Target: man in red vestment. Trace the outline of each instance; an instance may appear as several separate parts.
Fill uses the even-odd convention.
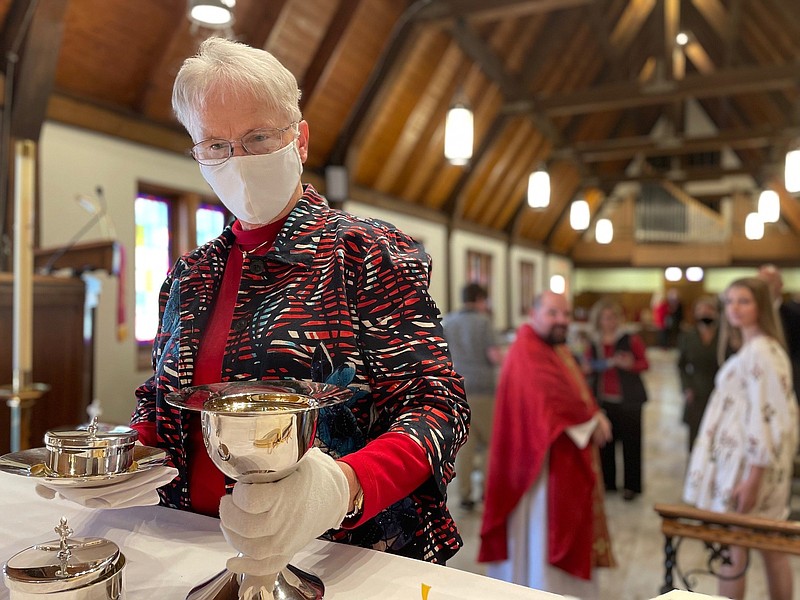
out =
[[[497,390],[494,426],[487,479],[479,561],[489,563],[489,575],[539,589],[586,598],[596,595],[596,580],[592,575],[594,566],[613,566],[613,561],[605,519],[597,447],[610,439],[610,425],[594,399],[576,362],[565,343],[571,315],[569,303],[564,295],[546,292],[535,299],[528,322],[520,327],[503,366]]]

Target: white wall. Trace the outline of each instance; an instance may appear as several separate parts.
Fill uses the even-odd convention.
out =
[[[661,289],[663,282],[663,270],[655,268],[625,268],[611,269],[604,268],[600,269],[580,269],[576,270],[573,293],[578,294],[585,291],[610,292],[624,291],[631,292],[654,292]]]
[[[663,270],[658,268],[601,268],[599,269],[579,269],[575,270],[574,291],[575,295],[584,291],[611,292],[627,291],[632,292],[653,292],[663,289]],[[754,276],[757,271],[756,267],[728,267],[705,269],[704,275],[704,287],[707,292],[712,294],[722,292],[732,280],[744,277]],[[784,291],[788,293],[800,293],[800,269],[796,268],[781,269],[784,282]]]

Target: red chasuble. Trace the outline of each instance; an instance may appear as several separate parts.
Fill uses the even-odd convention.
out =
[[[566,428],[587,422],[599,409],[576,362],[565,345],[549,346],[526,324],[521,327],[506,356],[497,389],[494,427],[489,455],[489,467],[479,557],[481,563],[508,559],[507,522],[521,498],[535,483],[549,450],[548,507],[548,563],[578,577],[590,579],[592,566],[608,566],[612,563],[603,508],[596,448],[592,443],[580,450],[566,434]]]

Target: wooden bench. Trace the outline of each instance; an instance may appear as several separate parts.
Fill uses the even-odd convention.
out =
[[[678,504],[655,504],[654,509],[660,516],[662,520],[661,530],[665,537],[665,577],[661,593],[665,593],[675,588],[673,584],[673,570],[677,570],[680,578],[686,589],[691,589],[689,583],[677,567],[677,551],[681,539],[696,539],[704,542],[710,554],[707,572],[715,575],[714,562],[723,563],[727,558],[727,547],[736,546],[754,549],[777,551],[800,555],[800,522],[790,521],[780,521],[730,513],[718,513]]]

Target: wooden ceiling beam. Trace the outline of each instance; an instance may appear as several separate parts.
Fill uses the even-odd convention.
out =
[[[451,35],[467,56],[479,65],[488,78],[494,81],[500,88],[503,95],[508,98],[522,97],[523,93],[516,79],[507,73],[503,63],[479,36],[463,17],[458,17],[451,28]]]
[[[591,28],[595,35],[596,39],[602,50],[608,65],[608,75],[611,80],[622,80],[624,77],[624,72],[620,60],[621,53],[611,42],[611,36],[610,31],[605,14],[602,10],[599,3],[595,2],[587,6],[586,10]]]
[[[746,175],[753,177],[758,176],[757,169],[748,167],[730,168],[723,168],[719,167],[711,168],[681,169],[669,172],[654,171],[650,173],[635,175],[628,175],[621,173],[611,175],[597,174],[586,176],[586,183],[603,188],[621,183],[638,182],[638,183],[667,181],[677,183],[683,183],[703,181],[718,181],[725,177]]]
[[[11,98],[4,98],[4,109],[10,108],[10,136],[38,141],[46,113],[47,104],[55,83],[55,75],[64,27],[64,17],[68,4],[67,0],[54,0],[49,2],[33,3],[18,1],[11,4],[12,17],[8,22],[14,22],[19,26],[4,29],[0,45],[13,55],[15,66],[12,82],[13,90]],[[14,14],[22,14],[17,19]]]
[[[794,62],[778,65],[746,67],[721,71],[712,74],[690,76],[681,81],[663,82],[656,84],[613,84],[601,86],[575,93],[549,96],[538,99],[506,104],[503,110],[512,114],[533,111],[551,116],[565,116],[661,104],[665,105],[681,99],[715,97],[770,91],[796,87],[800,78],[800,64]]]
[[[303,91],[300,102],[301,112],[314,95],[318,84],[326,70],[332,63],[331,58],[339,46],[353,19],[361,0],[341,0],[326,30],[325,35],[319,45],[304,75],[300,86]]]
[[[458,18],[464,18],[473,21],[486,21],[515,18],[534,14],[538,14],[582,6],[595,2],[595,0],[494,0],[490,2],[483,0],[450,0],[446,2],[430,2],[416,17],[421,21],[440,21]]]
[[[335,165],[346,165],[347,154],[351,145],[378,95],[381,88],[388,79],[395,66],[403,57],[403,50],[410,37],[414,27],[417,13],[430,3],[417,2],[408,7],[396,22],[380,56],[375,66],[345,121],[340,128],[340,132],[328,158],[328,164]]]
[[[783,141],[800,135],[800,128],[777,129],[772,126],[724,130],[709,136],[696,137],[678,136],[662,139],[645,136],[577,142],[568,147],[556,150],[552,153],[558,158],[566,158],[577,154],[583,162],[589,163],[631,159],[639,155],[645,156],[682,155],[699,152],[719,151],[725,148],[735,149],[762,148],[784,143]]]
[[[270,0],[270,2],[264,2],[260,0],[251,0],[249,6],[243,7],[244,17],[236,26],[245,43],[254,47],[265,49],[288,0]]]

